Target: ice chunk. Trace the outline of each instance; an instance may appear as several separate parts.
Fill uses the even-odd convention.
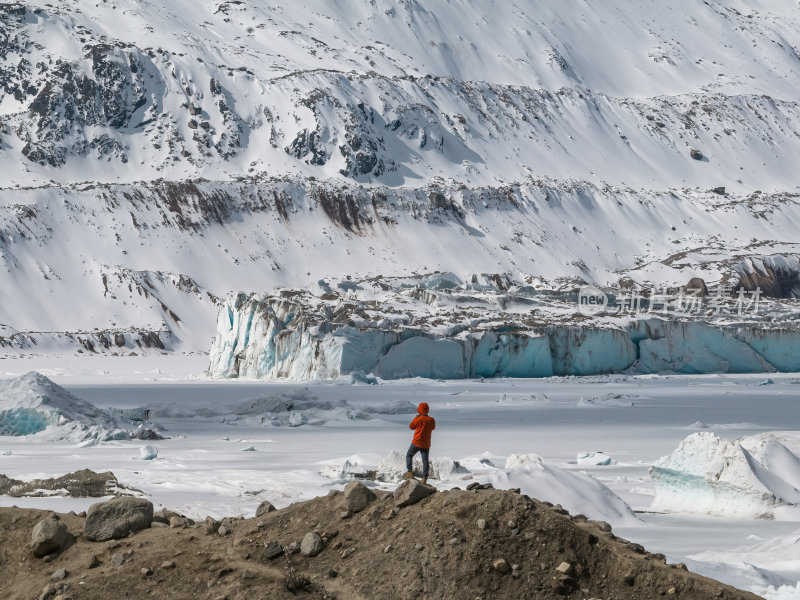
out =
[[[381,481],[392,482],[400,480],[406,473],[406,466],[405,455],[397,451],[393,451],[381,460],[377,468],[376,478]],[[429,478],[441,480],[449,478],[458,473],[463,473],[467,472],[459,463],[448,457],[430,456],[429,463]],[[413,472],[419,477],[422,473],[422,461],[418,452],[413,459]]]
[[[377,379],[374,375],[370,374],[369,375],[365,374],[363,370],[357,370],[350,373],[350,383],[353,384],[363,383],[361,384],[377,385],[378,383]]]
[[[241,451],[247,452],[251,452],[256,451],[255,447],[252,445],[246,447],[241,449]]]
[[[776,439],[776,434],[761,434],[730,441],[718,437],[710,432],[697,432],[686,437],[674,452],[658,460],[650,470],[656,488],[652,510],[709,514],[719,516],[753,518],[773,515],[776,508],[800,500],[795,489],[800,481],[800,460]]]
[[[0,435],[11,435],[16,436],[35,435],[38,440],[71,441],[91,444],[105,441],[130,439],[130,432],[143,423],[139,420],[132,420],[119,413],[111,413],[77,397],[39,373],[32,372],[15,379],[0,381]],[[157,425],[149,423],[149,429],[157,429]]]
[[[16,409],[7,410],[0,412],[0,435],[9,436],[22,436],[35,434],[45,430],[49,424],[49,420],[46,413],[31,409],[25,408],[14,408]]]
[[[529,453],[527,454],[513,454],[508,457],[505,464],[505,469],[513,469],[526,466],[532,463],[536,464],[544,462],[544,459],[538,454]]]
[[[368,455],[358,454],[350,456],[343,460],[339,459],[327,461],[322,465],[319,472],[323,476],[332,479],[345,481],[355,479],[367,479],[374,475],[376,470],[376,466],[380,460],[379,455]]]
[[[140,447],[139,451],[141,460],[152,460],[158,457],[158,451],[156,447],[151,445],[147,445]]]
[[[602,452],[583,452],[577,454],[577,464],[580,466],[603,466],[616,464],[616,460],[610,456]]]

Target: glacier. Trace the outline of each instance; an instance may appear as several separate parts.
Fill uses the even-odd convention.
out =
[[[657,6],[622,0],[599,3],[589,12],[549,0],[526,12],[513,3],[443,2],[375,0],[344,4],[264,0],[223,3],[76,0],[67,6],[42,0],[5,4],[0,19],[5,38],[0,57],[0,354],[154,355],[208,351],[218,310],[230,293],[312,285],[319,277],[408,276],[445,272],[515,280],[568,293],[581,285],[682,285],[695,276],[787,299],[800,296],[795,159],[800,153],[800,120],[795,81],[798,16],[794,3],[715,2]],[[519,372],[520,364],[493,346],[509,344],[547,373],[545,344],[511,337],[462,351],[488,355],[469,362],[476,373]],[[570,365],[558,364],[567,353],[552,352],[553,372],[592,372],[592,344],[608,333],[583,342]],[[778,369],[789,369],[793,359],[768,341],[762,355]],[[449,346],[446,363],[429,365],[431,376],[460,369],[455,347]],[[707,354],[687,358],[685,372],[728,360]],[[395,355],[383,367],[389,373],[407,368]],[[380,333],[371,344],[397,343]],[[649,362],[660,369],[656,347]],[[714,43],[697,31],[714,31]],[[628,361],[623,353],[611,369]]]
[[[750,321],[679,319],[652,314],[636,317],[602,315],[576,323],[570,297],[543,293],[516,285],[505,291],[486,285],[459,284],[461,288],[433,289],[441,286],[441,277],[432,282],[423,278],[410,287],[405,279],[363,280],[342,292],[327,284],[309,289],[282,289],[270,294],[237,294],[223,303],[217,321],[217,334],[210,351],[208,373],[214,377],[299,380],[330,379],[368,374],[381,379],[411,378],[451,379],[485,377],[539,377],[617,373],[744,373],[800,370],[800,330],[790,324],[782,327],[755,318]]]

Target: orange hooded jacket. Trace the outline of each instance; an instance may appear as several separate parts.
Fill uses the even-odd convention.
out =
[[[409,428],[415,431],[412,441],[413,445],[419,448],[426,449],[430,448],[431,444],[431,434],[435,427],[435,419],[428,415],[429,409],[428,404],[423,402],[419,404],[417,412],[420,413],[410,423]]]

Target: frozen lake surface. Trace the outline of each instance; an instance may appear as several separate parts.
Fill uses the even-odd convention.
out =
[[[136,440],[81,447],[73,443],[43,442],[21,437],[0,437],[0,473],[20,479],[59,475],[81,468],[114,472],[120,482],[145,492],[154,502],[196,517],[251,514],[264,498],[280,507],[342,487],[342,482],[319,472],[356,454],[362,463],[375,465],[392,451],[404,452],[412,436],[406,425],[414,414],[364,414],[365,407],[394,407],[426,401],[437,421],[431,456],[450,457],[469,467],[471,474],[450,476],[441,486],[467,485],[469,478],[497,481],[489,464],[501,468],[510,455],[536,453],[556,468],[587,473],[604,484],[636,510],[640,523],[615,523],[616,532],[695,570],[775,598],[799,598],[800,549],[792,536],[800,527],[794,520],[724,519],[694,515],[650,513],[654,488],[647,470],[657,459],[669,453],[702,422],[707,430],[729,439],[770,431],[800,431],[800,376],[770,375],[772,383],[763,386],[765,375],[609,376],[574,378],[433,381],[403,380],[374,385],[354,385],[334,382],[290,383],[208,380],[196,374],[204,369],[204,357],[145,359],[124,363],[110,359],[74,359],[58,369],[36,360],[5,361],[0,367],[7,378],[35,368],[74,394],[100,407],[150,407],[171,438],[150,443]],[[293,428],[284,421],[230,412],[247,398],[266,396],[305,398],[345,408],[309,413],[308,422]],[[59,510],[83,509],[96,500],[0,497],[0,505],[34,506]],[[617,462],[606,466],[577,465],[576,456],[588,452],[604,452]],[[158,459],[146,461],[139,459],[139,448],[147,443],[158,447]]]

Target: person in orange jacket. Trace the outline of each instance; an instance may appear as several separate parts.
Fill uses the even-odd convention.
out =
[[[406,460],[407,472],[405,478],[409,479],[413,478],[412,461],[415,454],[419,452],[422,458],[423,472],[422,483],[426,484],[429,472],[429,451],[431,444],[431,434],[435,427],[435,419],[429,416],[429,405],[423,402],[418,405],[417,415],[410,424],[409,428],[415,431],[412,441],[406,456]]]

